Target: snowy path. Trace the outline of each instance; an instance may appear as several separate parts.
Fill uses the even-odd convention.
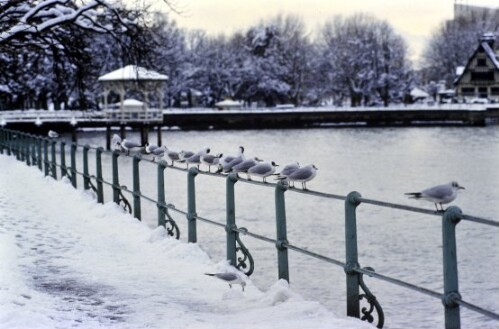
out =
[[[162,229],[152,230],[134,219],[112,203],[100,205],[88,194],[74,190],[68,182],[46,178],[34,167],[30,168],[10,157],[0,154],[0,328],[98,328],[333,328],[373,328],[357,319],[339,318],[316,302],[306,301],[290,290],[285,282],[279,281],[266,292],[259,291],[250,281],[243,293],[238,285],[230,289],[227,284],[213,278],[205,276],[205,272],[231,270],[223,261],[215,264],[198,245],[189,244],[165,237]]]

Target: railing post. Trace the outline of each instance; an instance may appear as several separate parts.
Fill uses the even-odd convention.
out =
[[[196,167],[191,167],[188,172],[188,182],[187,187],[188,191],[187,195],[188,199],[188,211],[187,215],[188,225],[188,242],[195,243],[197,242],[197,240],[196,215],[197,217],[196,208],[195,183],[195,177],[198,175],[199,171]]]
[[[112,156],[112,174],[113,184],[112,189],[113,187],[113,202],[119,205],[120,201],[120,192],[119,175],[118,162],[119,152],[117,151],[113,151]]]
[[[38,145],[36,136],[32,134],[30,135],[31,151],[31,156],[32,162],[31,162],[33,166],[37,165],[38,163],[36,152],[37,152],[37,145]]]
[[[288,244],[287,235],[286,215],[285,204],[285,193],[289,186],[283,181],[277,183],[275,190],[276,221],[276,245],[278,257],[278,279],[284,279],[289,282],[289,273],[288,254],[288,250],[286,246]]]
[[[14,144],[14,148],[17,161],[21,159],[20,144],[20,137],[18,132],[17,132],[13,134]]]
[[[48,152],[49,144],[47,139],[43,139],[44,153],[44,172],[45,176],[48,176],[50,171],[49,166]]]
[[[89,190],[90,188],[90,180],[89,169],[88,158],[88,154],[90,147],[89,145],[84,145],[83,150],[83,174],[84,190]]]
[[[38,136],[36,137],[37,155],[37,164],[40,171],[43,171],[43,167],[42,152],[42,139]]]
[[[458,281],[457,249],[456,244],[455,228],[461,219],[462,215],[461,209],[452,205],[444,212],[442,224],[443,267],[444,293],[443,302],[445,309],[445,329],[460,329],[460,307],[458,302],[461,300],[461,296],[459,292]]]
[[[237,266],[237,259],[236,255],[237,251],[236,240],[237,233],[233,230],[237,228],[235,221],[235,185],[238,180],[238,177],[236,173],[232,173],[227,176],[226,181],[226,228],[225,226],[226,234],[226,244],[227,260],[229,260],[231,265],[235,267]]]
[[[359,274],[353,270],[359,267],[358,258],[357,238],[356,217],[356,209],[360,202],[361,195],[355,191],[348,194],[345,201],[345,239],[346,261],[345,265],[347,297],[347,316],[360,318],[359,287]]]
[[[11,145],[12,137],[12,133],[9,129],[9,131],[6,131],[6,135],[5,137],[7,145],[7,155],[10,156],[11,156],[12,152],[12,143]]]
[[[55,179],[57,179],[56,165],[56,141],[51,141],[51,167],[52,177]]]
[[[17,133],[18,139],[17,137],[18,143],[18,160],[22,161],[26,160],[24,158],[24,138],[23,133],[19,132]]]
[[[102,162],[101,157],[103,150],[102,146],[96,149],[96,173],[97,193],[97,202],[103,204],[104,202],[103,187],[102,166]]]
[[[140,189],[140,180],[139,163],[141,159],[140,155],[136,154],[133,158],[133,214],[136,219],[141,220],[141,201],[140,196],[141,198]]]
[[[77,184],[76,165],[76,157],[77,145],[76,143],[72,143],[71,146],[71,181],[74,188],[77,188]]]
[[[61,168],[61,177],[67,176],[66,160],[65,153],[65,144],[67,144],[63,141],[61,141],[60,144],[60,150]]]
[[[30,166],[31,166],[31,147],[30,134],[28,133],[24,133],[24,142],[25,160],[27,165]]]
[[[157,165],[157,199],[158,215],[157,219],[158,226],[166,227],[165,214],[165,198],[164,175],[164,171],[167,166],[167,164],[164,160],[160,160]]]

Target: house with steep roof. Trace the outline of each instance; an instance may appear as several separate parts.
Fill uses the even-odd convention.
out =
[[[478,101],[499,103],[499,53],[494,48],[495,35],[492,33],[486,33],[480,38],[478,47],[469,59],[466,65],[457,77],[454,83],[456,88],[456,96],[459,102],[478,102]]]

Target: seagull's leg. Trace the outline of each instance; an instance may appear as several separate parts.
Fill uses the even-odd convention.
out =
[[[266,183],[266,177],[263,177],[263,182]]]
[[[232,288],[232,284],[229,283],[229,287]]]
[[[302,182],[302,186],[304,190],[307,190],[306,186],[306,182]]]
[[[442,203],[440,203],[441,210],[444,211],[444,209]]]

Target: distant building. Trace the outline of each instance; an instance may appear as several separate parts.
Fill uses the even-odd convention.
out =
[[[463,18],[469,20],[477,19],[490,18],[496,17],[499,13],[499,9],[495,8],[480,6],[470,5],[467,3],[459,3],[457,0],[454,4],[454,20],[461,19]]]
[[[486,102],[487,100],[491,102],[499,102],[499,52],[494,50],[494,45],[495,37],[493,33],[486,33],[481,37],[477,48],[470,58],[461,73],[455,80],[456,94],[458,101],[463,102]]]

